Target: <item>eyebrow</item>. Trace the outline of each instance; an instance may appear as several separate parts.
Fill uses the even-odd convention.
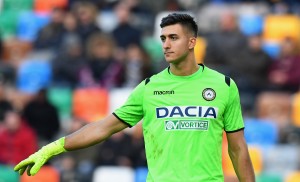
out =
[[[177,36],[179,35],[176,34],[168,34],[167,36],[165,35],[161,35],[160,38],[170,37]]]

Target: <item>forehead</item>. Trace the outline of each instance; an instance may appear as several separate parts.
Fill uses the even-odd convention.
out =
[[[161,31],[161,35],[166,36],[173,34],[179,35],[183,35],[186,34],[186,33],[182,25],[178,24],[173,24],[175,25],[170,25],[163,27]]]

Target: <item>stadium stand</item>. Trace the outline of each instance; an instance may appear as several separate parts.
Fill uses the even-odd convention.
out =
[[[61,8],[74,17],[75,22],[69,21],[62,28],[64,35],[79,36],[80,32],[88,38],[98,25],[96,32],[111,34],[114,28],[118,26],[118,19],[114,11],[115,1],[89,1],[97,10],[95,24],[88,22],[92,19],[88,13],[74,14],[74,9],[80,9],[81,4],[74,0],[53,0],[49,1],[41,0],[0,0],[0,81],[5,90],[4,98],[10,102],[18,111],[22,112],[22,106],[29,102],[40,88],[47,88],[49,101],[59,110],[61,126],[59,135],[65,134],[70,129],[67,121],[75,118],[83,122],[76,127],[81,127],[85,124],[102,118],[123,104],[133,89],[124,86],[127,80],[126,71],[122,71],[123,82],[117,87],[109,88],[99,86],[77,83],[72,88],[55,85],[52,79],[52,71],[48,60],[62,53],[65,49],[64,45],[55,45],[55,51],[48,49],[42,50],[33,46],[38,31],[45,27],[49,22],[53,8]],[[208,58],[208,43],[220,30],[220,17],[230,11],[237,21],[237,32],[246,38],[255,35],[261,35],[262,50],[269,55],[274,62],[280,57],[282,41],[288,37],[300,42],[300,4],[295,1],[253,1],[231,0],[193,1],[174,0],[176,1],[161,0],[156,2],[144,1],[136,1],[137,4],[132,4],[130,24],[141,31],[142,38],[140,47],[151,61],[150,70],[143,70],[143,72],[150,72],[155,74],[166,66],[159,38],[160,31],[159,24],[160,18],[170,12],[188,12],[195,16],[199,26],[199,31],[195,55],[198,63],[210,64]],[[268,87],[269,82],[266,78],[265,87],[258,90],[246,90],[258,94],[254,96],[245,95],[245,90],[240,90],[241,98],[255,102],[253,109],[245,114],[245,138],[249,145],[249,150],[256,174],[257,182],[298,182],[300,178],[299,174],[300,164],[300,92],[292,90],[279,91]],[[93,181],[123,182],[140,182],[145,181],[147,173],[147,166],[136,167],[104,166],[94,166]],[[23,176],[19,179],[17,173],[13,172],[10,166],[0,164],[0,181],[23,182],[47,181],[52,182],[59,181],[60,173],[59,169],[60,161],[54,159],[34,177]],[[224,137],[223,150],[223,169],[225,176],[225,182],[233,182],[238,181],[228,155],[226,139]],[[127,51],[116,47],[113,51],[116,62],[126,66],[128,58]],[[82,48],[70,52],[70,56],[81,56],[86,62],[88,55],[87,47],[81,42]],[[221,63],[221,68],[235,80],[241,77],[234,77],[233,61],[228,63]],[[16,80],[12,79],[8,82],[3,82],[6,71],[16,72]],[[152,28],[145,28],[145,21],[141,21],[147,14],[153,14],[153,20],[147,22]],[[85,26],[79,31],[79,17],[94,27]],[[235,56],[244,50],[247,45],[243,44],[230,54]],[[253,60],[248,68],[255,70],[257,65],[253,57],[246,60]],[[216,41],[218,45],[229,45],[235,43]],[[72,181],[86,182],[83,176],[82,180],[75,179]],[[125,132],[132,137],[133,132],[129,130]],[[193,8],[186,8],[191,6],[188,2],[193,3]],[[100,67],[106,66],[104,61]],[[240,84],[247,83],[243,79]],[[93,161],[88,162],[92,167]],[[78,73],[78,80],[82,79]],[[300,53],[298,49],[296,57]],[[246,104],[242,102],[242,108]],[[100,55],[103,50],[99,49]],[[76,156],[73,161],[77,161]]]

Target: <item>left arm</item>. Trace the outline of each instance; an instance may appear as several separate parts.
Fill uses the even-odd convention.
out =
[[[246,142],[244,138],[244,130],[239,131],[225,134],[227,135],[228,145],[228,152],[230,157],[236,173],[240,182],[255,182],[255,176],[254,171],[250,157],[248,152],[248,148]]]

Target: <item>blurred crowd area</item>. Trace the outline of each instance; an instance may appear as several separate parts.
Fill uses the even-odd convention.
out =
[[[160,71],[168,66],[164,59],[159,38],[160,30],[159,24],[162,17],[171,12],[185,12],[194,16],[200,26],[195,53],[196,60],[234,79],[239,87],[242,108],[246,126],[245,133],[258,182],[300,182],[300,21],[300,2],[292,0],[287,1],[273,0],[250,1],[234,0],[162,0],[158,1],[140,0],[22,0],[0,0],[0,181],[41,181],[45,178],[51,181],[72,182],[86,182],[104,180],[108,174],[110,181],[145,181],[147,167],[141,123],[136,126],[114,135],[106,141],[90,148],[74,152],[68,152],[51,160],[36,177],[19,176],[12,171],[12,167],[44,145],[62,136],[68,135],[90,122],[101,119],[123,104],[132,90],[140,81]],[[224,137],[223,154],[223,168],[226,182],[237,181],[227,152],[226,137]]]

